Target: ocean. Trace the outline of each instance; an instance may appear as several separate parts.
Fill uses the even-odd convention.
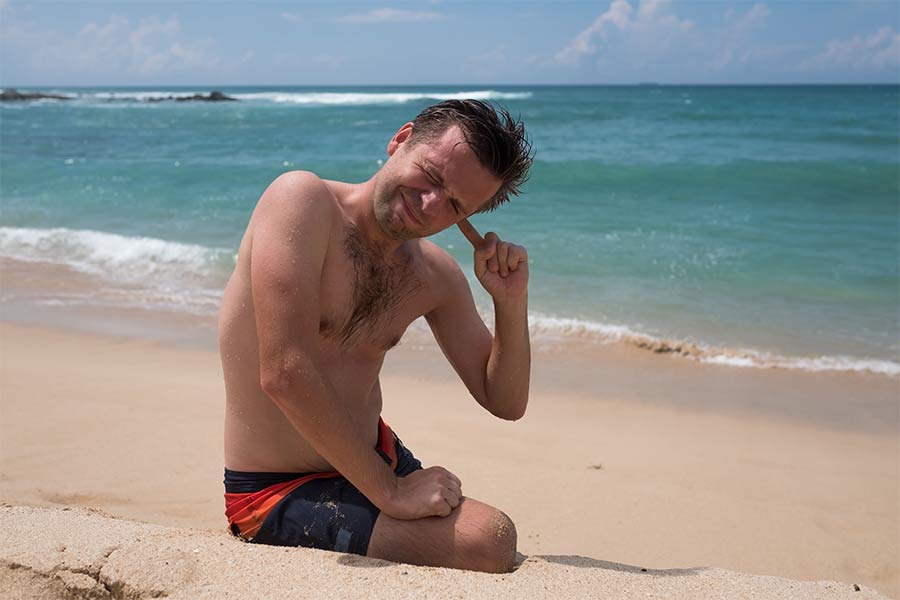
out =
[[[89,309],[195,316],[212,322],[245,225],[261,193],[280,172],[309,169],[325,178],[357,182],[370,178],[383,162],[391,134],[423,108],[445,98],[478,98],[501,104],[524,120],[537,153],[531,177],[520,196],[493,213],[472,217],[474,226],[525,246],[530,255],[530,305],[533,340],[537,346],[626,343],[699,361],[744,367],[860,371],[900,376],[900,87],[896,86],[640,86],[408,87],[221,87],[239,102],[147,102],[148,97],[209,93],[212,88],[43,88],[75,99],[0,103],[0,257],[7,265],[86,278],[92,285],[0,285],[0,317],[13,321],[28,313],[63,316],[69,311]],[[432,237],[471,273],[470,246],[455,228]],[[489,298],[472,278],[477,305],[487,319],[491,313]]]

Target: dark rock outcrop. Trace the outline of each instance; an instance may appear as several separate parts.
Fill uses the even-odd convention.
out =
[[[208,95],[196,94],[189,96],[174,96],[170,95],[165,97],[152,97],[147,99],[148,102],[177,101],[175,102],[200,101],[210,102],[231,101],[237,101],[237,99],[226,95],[217,90]]]
[[[15,89],[4,89],[0,95],[0,101],[21,101],[45,99],[66,100],[70,100],[71,97],[33,92],[29,92],[23,93],[19,92]]]

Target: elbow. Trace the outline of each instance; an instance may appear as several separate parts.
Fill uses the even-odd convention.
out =
[[[494,395],[487,390],[480,390],[480,393],[472,392],[474,398],[481,406],[497,418],[508,421],[516,421],[520,419],[524,416],[527,406],[529,398],[529,394],[527,389],[513,394],[504,394],[500,391],[495,391]]]
[[[512,421],[517,421],[523,417],[525,413],[525,408],[524,406],[519,409],[512,410],[505,413],[497,416],[504,420],[514,422]]]
[[[490,411],[494,416],[507,421],[517,421],[523,417],[526,411],[527,403],[527,397],[514,405],[510,405],[500,408],[496,408]]]
[[[263,392],[275,401],[289,394],[291,389],[295,389],[297,376],[293,370],[281,367],[272,367],[268,368],[261,368],[260,373],[260,386]]]
[[[291,351],[274,352],[267,355],[261,352],[263,356],[259,366],[259,384],[262,391],[280,406],[286,403],[291,404],[297,401],[299,397],[305,396],[304,391],[321,388],[321,379],[317,363],[317,357],[301,349],[291,349]]]

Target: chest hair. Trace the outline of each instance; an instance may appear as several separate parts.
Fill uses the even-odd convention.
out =
[[[421,281],[410,266],[410,260],[389,264],[376,249],[366,244],[355,227],[348,225],[345,229],[344,250],[353,268],[354,282],[350,315],[338,330],[330,332],[346,346],[356,341],[363,333],[373,335],[387,328],[391,323],[401,305],[422,287]]]

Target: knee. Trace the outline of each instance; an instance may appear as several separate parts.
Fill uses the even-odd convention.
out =
[[[474,568],[480,571],[496,573],[504,573],[512,571],[515,563],[517,542],[517,533],[513,521],[504,513],[494,509],[481,530],[473,549]]]

